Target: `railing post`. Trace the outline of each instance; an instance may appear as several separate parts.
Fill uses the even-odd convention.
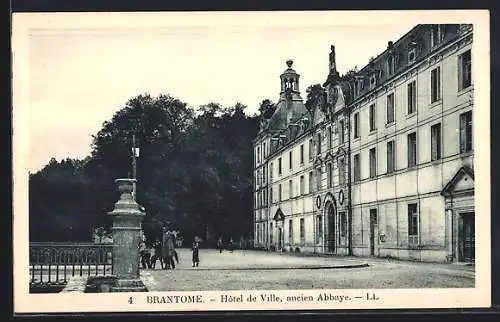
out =
[[[121,194],[120,198],[115,205],[115,209],[108,214],[113,216],[113,244],[112,267],[117,279],[116,285],[110,288],[112,292],[144,292],[148,290],[140,279],[138,257],[139,259],[139,252],[138,248],[140,239],[141,221],[145,214],[140,210],[140,206],[136,203],[132,195],[133,186],[136,181],[135,179],[116,179],[115,181]]]

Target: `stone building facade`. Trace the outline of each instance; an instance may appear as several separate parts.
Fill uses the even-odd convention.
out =
[[[322,87],[308,93],[309,103],[307,108],[300,94],[298,74],[291,68],[293,62],[287,61],[288,67],[281,76],[281,91],[276,111],[271,118],[261,120],[261,129],[254,143],[255,161],[254,246],[271,250],[312,252],[448,262],[471,262],[475,259],[474,226],[474,159],[473,132],[472,25],[418,25],[395,42],[389,42],[386,50],[376,57],[360,70],[351,71],[341,76],[336,69],[335,48],[331,48],[327,78]]]

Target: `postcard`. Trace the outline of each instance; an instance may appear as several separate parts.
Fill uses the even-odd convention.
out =
[[[478,308],[491,306],[490,246],[489,13],[485,10],[428,11],[352,11],[64,13],[13,13],[12,31],[13,91],[13,182],[14,312],[19,313],[133,312],[452,308]]]

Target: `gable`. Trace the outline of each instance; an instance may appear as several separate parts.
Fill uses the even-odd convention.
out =
[[[442,195],[447,196],[453,195],[460,192],[469,191],[474,190],[474,174],[472,169],[467,166],[462,166],[457,172],[449,182],[445,186],[441,192]]]
[[[346,154],[345,149],[341,146],[340,146],[337,151],[336,153],[337,157],[341,157],[345,155]]]
[[[313,126],[315,126],[324,122],[326,118],[325,119],[325,115],[319,106],[315,106],[314,108],[313,117]]]
[[[335,106],[335,110],[340,109],[338,108],[342,108],[345,106],[345,102],[344,95],[342,88],[339,86],[337,86],[337,90],[338,96],[337,94],[337,99],[334,106]]]
[[[465,174],[457,181],[454,187],[453,192],[457,192],[467,190],[473,189],[474,187],[474,180],[470,175],[466,174]]]
[[[283,213],[280,208],[278,208],[273,218],[276,221],[283,221],[284,219],[285,218]]]

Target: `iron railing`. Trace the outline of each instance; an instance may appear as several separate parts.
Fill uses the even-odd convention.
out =
[[[29,244],[30,260],[30,285],[38,285],[42,284],[57,285],[66,284],[70,276],[86,276],[109,275],[113,274],[112,255],[113,244],[73,243],[37,242],[33,242]]]

